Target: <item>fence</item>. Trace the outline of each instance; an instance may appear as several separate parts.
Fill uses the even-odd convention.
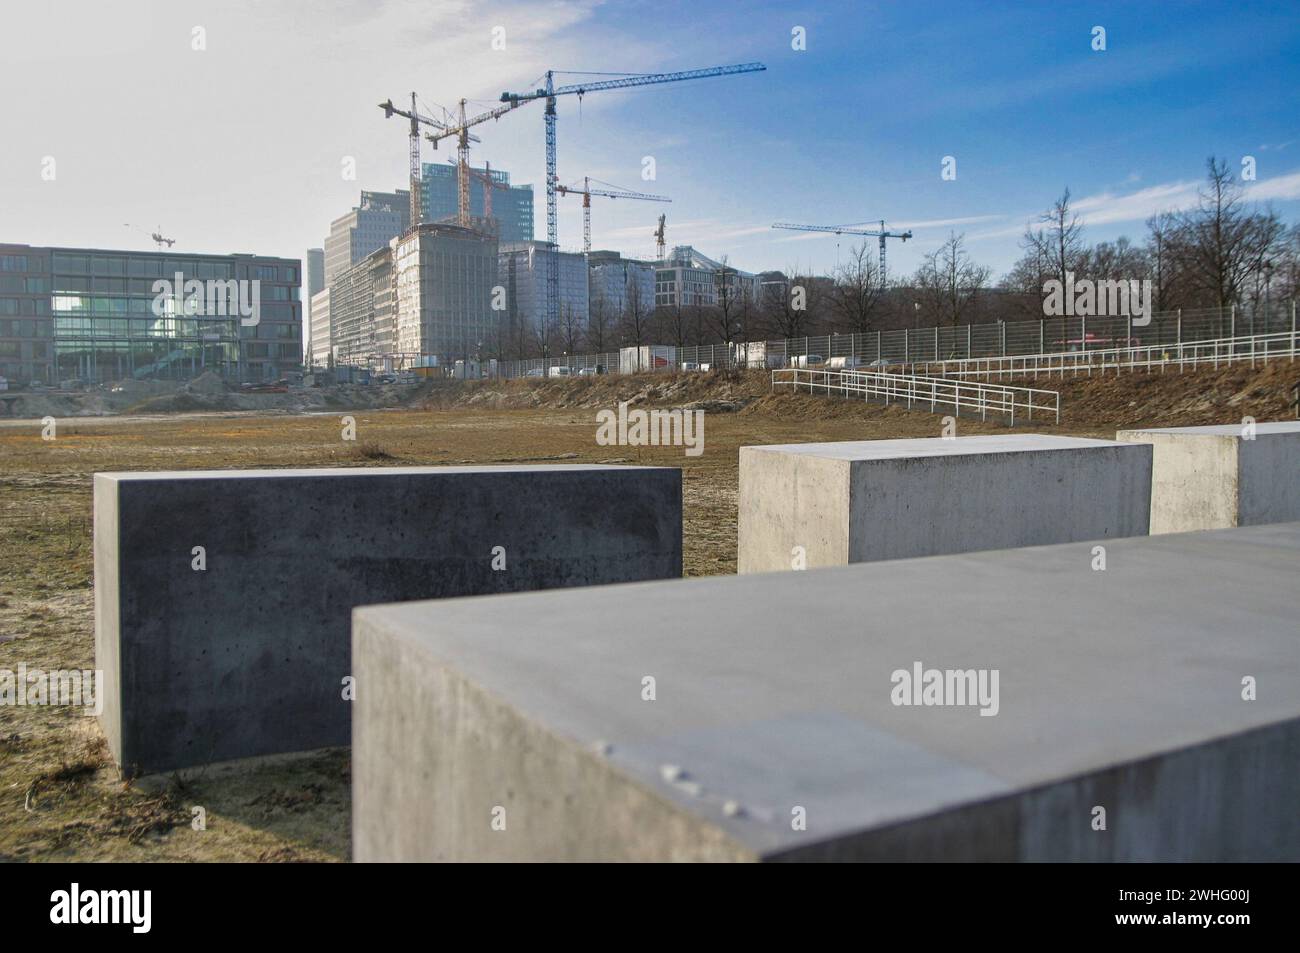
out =
[[[1253,365],[1279,359],[1294,360],[1297,355],[1297,337],[1291,332],[1231,338],[1083,351],[918,362],[900,367],[902,373],[925,374],[935,373],[947,377],[977,378],[1059,376],[1127,371],[1178,369],[1203,365],[1224,366],[1248,361]]]
[[[863,400],[878,399],[886,403],[906,403],[907,408],[926,407],[932,412],[950,408],[959,417],[964,410],[979,414],[981,420],[987,420],[990,412],[1014,426],[1018,411],[1023,420],[1033,420],[1037,410],[1040,420],[1049,417],[1060,423],[1060,397],[1058,392],[1031,388],[885,372],[789,368],[772,370],[772,388],[788,387],[796,391],[806,387],[809,392],[848,397],[861,396]]]
[[[675,372],[683,369],[735,367],[772,369],[788,367],[795,359],[844,357],[852,362],[920,365],[986,358],[1083,353],[1141,348],[1160,349],[1227,340],[1245,343],[1260,336],[1289,335],[1293,354],[1297,335],[1295,302],[1289,301],[1258,307],[1167,311],[1154,314],[1147,326],[1135,325],[1131,317],[1068,317],[956,326],[829,335],[757,342],[662,348],[672,357],[640,368],[640,372]],[[619,371],[619,352],[606,353],[497,363],[495,375],[503,377],[548,376],[551,367],[568,367],[573,374],[587,368],[589,373]]]

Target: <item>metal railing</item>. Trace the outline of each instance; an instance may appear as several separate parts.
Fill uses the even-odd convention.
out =
[[[1288,359],[1294,361],[1300,351],[1294,331],[1197,341],[1049,353],[922,361],[900,366],[900,373],[921,374],[974,378],[1059,376],[1143,370],[1180,370],[1204,365],[1221,366],[1249,362],[1251,366],[1271,360]]]
[[[1018,413],[1022,421],[1033,421],[1036,411],[1040,420],[1048,417],[1060,423],[1060,394],[1055,391],[964,380],[872,371],[787,368],[772,371],[771,384],[774,391],[779,387],[850,398],[860,396],[865,400],[877,399],[886,404],[903,403],[910,409],[919,407],[934,412],[950,409],[959,417],[963,410],[979,414],[981,420],[987,420],[990,412],[1014,427]]]

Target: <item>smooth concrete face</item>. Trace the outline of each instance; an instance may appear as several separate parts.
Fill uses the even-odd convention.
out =
[[[113,473],[95,475],[96,664],[104,673],[104,728],[116,760],[128,774],[164,771],[208,762],[348,744],[351,714],[343,680],[351,676],[349,616],[353,606],[377,601],[423,599],[678,577],[681,573],[681,475],[677,469],[587,466],[521,466]],[[522,639],[530,636],[527,619],[503,617],[498,624]],[[195,570],[195,547],[203,547],[206,569]]]
[[[738,572],[743,573],[797,569],[797,559],[809,568],[850,563],[1141,535],[1148,533],[1151,450],[1135,453],[1136,445],[1091,439],[1028,434],[741,447],[740,454],[738,532]]]
[[[353,836],[356,860],[991,860],[1202,861],[1300,859],[1300,588],[1300,523],[1209,533],[1112,541],[1101,572],[1091,543],[867,564],[802,573],[732,577],[361,608],[354,613],[354,657],[363,690],[354,709]],[[998,671],[997,715],[983,716],[979,705],[896,705],[896,674],[918,663],[929,669]],[[529,639],[520,639],[499,624],[503,616],[529,619]],[[1096,806],[1105,808],[1106,830],[1093,830]],[[1254,701],[1242,699],[1246,678],[1257,679]],[[646,700],[646,677],[654,678],[654,700]]]
[[[1300,519],[1300,421],[1255,423],[1252,437],[1246,438],[1247,428],[1238,424],[1120,431],[1116,440],[1152,445],[1154,455],[1150,519],[1151,534],[1259,525]]]

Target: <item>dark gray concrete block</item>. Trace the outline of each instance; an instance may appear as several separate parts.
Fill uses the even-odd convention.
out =
[[[667,468],[588,466],[517,466],[114,473],[95,474],[96,665],[103,670],[105,705],[102,722],[114,756],[127,773],[162,771],[221,760],[348,744],[351,714],[342,680],[350,675],[350,610],[361,604],[669,578],[681,576],[681,471]],[[532,637],[527,617],[501,616],[497,625],[522,640]],[[193,570],[193,549],[204,547],[206,570]],[[494,547],[504,547],[505,571],[493,570]]]
[[[837,568],[362,608],[354,613],[354,656],[361,692],[353,714],[353,847],[356,860],[992,860],[1185,861],[1300,860],[1300,522],[1231,530],[1106,541],[1106,570],[1096,570],[1095,542],[857,564]],[[918,663],[936,670],[999,672],[996,715],[991,705],[895,705],[895,678]],[[529,619],[529,639],[520,639],[497,624],[502,616]],[[654,677],[655,701],[642,698],[646,676]],[[1105,830],[1092,829],[1097,807],[1105,809]],[[1242,697],[1246,677],[1256,680],[1254,700]]]

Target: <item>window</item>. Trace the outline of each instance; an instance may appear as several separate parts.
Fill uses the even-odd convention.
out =
[[[129,274],[134,277],[145,278],[151,278],[160,277],[162,273],[162,263],[159,259],[132,258],[129,262]]]
[[[89,259],[85,256],[68,255],[56,253],[53,258],[53,270],[58,273],[65,274],[75,274],[86,275],[89,270]]]
[[[28,271],[28,261],[27,256],[21,255],[6,255],[0,257],[0,271]]]

